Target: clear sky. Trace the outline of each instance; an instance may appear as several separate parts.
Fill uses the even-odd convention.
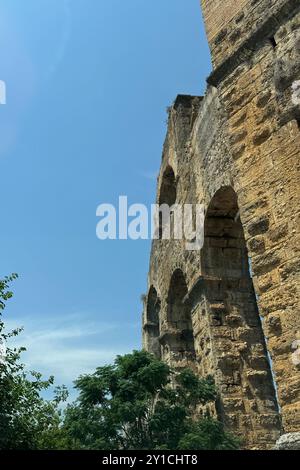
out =
[[[55,374],[58,383],[70,384],[79,373],[90,372],[97,366],[111,361],[115,356],[141,347],[141,295],[146,291],[150,241],[101,241],[96,238],[96,207],[102,203],[117,203],[119,195],[127,195],[130,203],[152,204],[155,198],[156,182],[166,129],[166,109],[179,93],[199,95],[205,91],[205,80],[210,71],[210,59],[198,0],[0,0],[0,79],[7,83],[7,104],[0,107],[1,240],[0,276],[15,272],[21,276],[14,286],[15,297],[8,305],[4,319],[10,325],[23,325],[25,329],[19,340],[29,348],[24,358],[30,367],[47,374]]]

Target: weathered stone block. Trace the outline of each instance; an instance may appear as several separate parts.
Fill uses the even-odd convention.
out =
[[[265,251],[265,242],[263,238],[252,238],[248,243],[251,251],[255,253],[261,253]]]
[[[282,435],[276,443],[274,450],[287,450],[291,451],[292,450],[300,450],[300,432],[296,433],[290,433]]]
[[[252,221],[248,226],[248,232],[250,236],[254,236],[259,235],[268,231],[270,223],[269,221],[269,217],[266,215],[257,218]]]

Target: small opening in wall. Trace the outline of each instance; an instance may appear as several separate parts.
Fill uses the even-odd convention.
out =
[[[274,49],[277,47],[277,42],[274,36],[270,38],[269,39],[269,40],[271,44]]]
[[[300,132],[300,118],[296,118],[296,122],[299,130]]]

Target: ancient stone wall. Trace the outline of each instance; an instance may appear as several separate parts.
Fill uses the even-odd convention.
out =
[[[219,394],[215,412],[228,428],[241,435],[247,448],[265,448],[273,446],[280,433],[300,431],[300,363],[296,350],[300,342],[299,293],[299,211],[300,101],[297,97],[297,83],[300,79],[300,3],[292,0],[221,1],[206,0],[202,4],[214,65],[205,97],[178,96],[169,113],[169,122],[158,183],[157,202],[200,203],[206,208],[204,247],[197,251],[187,251],[184,240],[153,240],[148,281],[149,292],[145,302],[143,321],[144,346],[176,367],[190,366],[202,376],[212,373],[216,378]],[[154,291],[156,310],[152,308]],[[158,321],[153,321],[153,310]]]

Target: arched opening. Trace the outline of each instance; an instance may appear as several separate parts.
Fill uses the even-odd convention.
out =
[[[164,172],[160,189],[159,198],[159,206],[166,205],[171,209],[174,204],[176,204],[177,194],[176,180],[174,172],[171,166],[167,166],[166,170]],[[163,231],[169,223],[170,225],[170,229],[171,231],[172,219],[172,212],[170,212],[170,217],[168,221],[164,220],[162,212],[159,212],[159,239],[163,239]]]
[[[218,408],[219,417],[234,431],[247,436],[247,428],[255,429],[257,443],[274,438],[280,427],[275,389],[265,340],[253,285],[251,271],[243,229],[239,214],[237,196],[232,187],[222,187],[214,196],[207,210],[204,228],[204,244],[201,254],[201,265],[205,288],[205,300],[210,330],[216,379],[220,393]]]
[[[236,194],[231,187],[222,187],[214,196],[208,208],[205,219],[204,234],[204,246],[202,260],[202,272],[208,276],[237,279],[250,277],[247,250],[242,226],[239,215],[239,211]]]
[[[168,292],[167,319],[168,329],[162,342],[164,346],[164,359],[179,366],[187,366],[190,361],[195,361],[195,354],[193,328],[191,316],[191,309],[189,303],[186,298],[188,290],[185,278],[181,270],[177,269],[173,274],[170,282],[169,293]]]
[[[144,329],[146,334],[147,350],[159,358],[161,357],[161,347],[159,342],[160,330],[159,322],[160,306],[160,301],[155,288],[151,286],[148,293],[146,311],[146,320],[144,325]]]
[[[167,166],[166,170],[165,170],[163,175],[162,180],[159,196],[159,203],[160,205],[165,204],[169,205],[171,207],[176,201],[177,192],[176,189],[176,181],[174,172],[171,166]]]

